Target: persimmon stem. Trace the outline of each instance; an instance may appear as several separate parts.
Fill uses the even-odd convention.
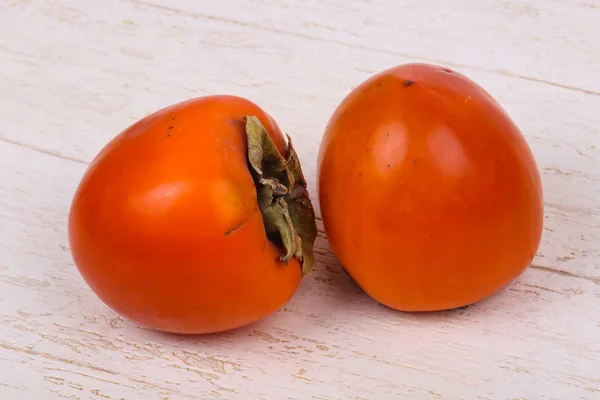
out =
[[[292,256],[297,258],[302,266],[302,273],[306,274],[315,269],[316,265],[313,248],[317,233],[314,210],[309,197],[307,186],[296,151],[288,135],[287,159],[282,156],[265,128],[256,116],[244,116],[248,141],[248,158],[250,169],[256,184],[258,197],[258,203],[263,219],[267,235],[280,239],[283,246],[283,252],[280,259],[287,264]]]

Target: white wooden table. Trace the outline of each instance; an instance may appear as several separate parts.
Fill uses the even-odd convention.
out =
[[[600,399],[600,0],[461,0],[457,1],[411,0],[250,0],[222,1],[148,0],[114,1],[4,0],[0,5],[0,232],[0,399],[418,399]],[[360,291],[341,270],[322,236],[316,241],[320,270],[304,280],[294,298],[281,311],[253,326],[220,335],[184,337],[154,333],[119,317],[99,301],[82,280],[72,262],[65,231],[70,198],[88,163],[107,141],[132,122],[161,107],[200,94],[228,93],[247,97],[265,108],[295,140],[314,197],[316,154],[325,123],[338,102],[355,85],[380,69],[415,60],[451,66],[477,81],[501,102],[525,133],[539,164],[544,184],[546,221],[543,241],[533,265],[517,281],[498,294],[465,310],[412,316],[382,308]]]

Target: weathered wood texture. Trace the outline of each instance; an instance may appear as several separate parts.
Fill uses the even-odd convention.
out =
[[[600,29],[600,2],[588,0],[420,1],[273,0],[231,1],[140,0],[126,1],[21,1],[0,3],[0,226],[4,236],[0,244],[0,399],[396,399],[600,399]],[[409,61],[434,62],[454,67],[480,83],[500,101],[524,131],[540,165],[545,193],[546,227],[536,262],[515,283],[491,298],[465,310],[425,315],[408,315],[387,310],[366,297],[341,271],[322,236],[317,240],[319,271],[306,279],[287,306],[267,320],[234,332],[204,337],[181,337],[154,333],[120,318],[93,295],[76,271],[69,253],[65,224],[71,196],[88,162],[110,138],[141,116],[173,102],[202,94],[229,93],[248,97],[270,112],[294,139],[313,190],[319,137],[333,108],[352,87],[378,70]]]

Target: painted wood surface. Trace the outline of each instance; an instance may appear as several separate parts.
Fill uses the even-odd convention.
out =
[[[600,399],[600,38],[600,2],[574,0],[432,1],[261,0],[208,2],[179,0],[77,1],[8,0],[0,3],[0,226],[4,235],[0,243],[0,399],[400,399]],[[226,93],[248,97],[266,109],[293,138],[314,193],[316,156],[322,131],[332,110],[352,87],[380,69],[415,60],[450,65],[480,83],[502,103],[524,132],[540,166],[545,193],[545,232],[535,262],[518,280],[494,296],[465,310],[423,315],[408,315],[383,308],[366,296],[343,274],[322,233],[317,241],[319,270],[304,280],[294,298],[276,314],[247,328],[219,335],[187,337],[161,334],[140,328],[111,311],[88,289],[72,263],[66,235],[66,219],[71,196],[88,163],[109,139],[137,119],[163,106],[198,95]]]

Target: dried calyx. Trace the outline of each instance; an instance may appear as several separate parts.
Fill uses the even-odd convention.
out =
[[[248,141],[248,158],[250,169],[256,184],[259,204],[267,234],[271,239],[281,243],[284,249],[284,253],[281,258],[286,264],[291,257],[296,257],[302,265],[302,273],[306,274],[315,269],[316,265],[313,250],[313,246],[317,233],[315,222],[315,216],[297,154],[294,149],[291,140],[288,135],[287,159],[282,156],[266,130],[257,117],[251,116],[244,116]]]

